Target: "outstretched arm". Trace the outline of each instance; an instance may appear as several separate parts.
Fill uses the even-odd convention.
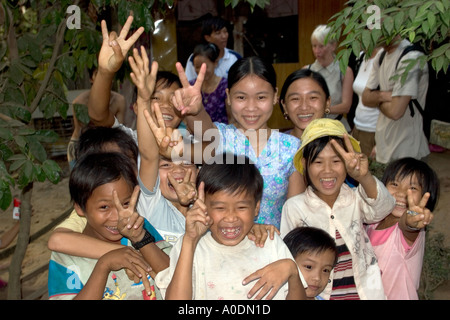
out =
[[[191,300],[193,288],[192,277],[194,254],[197,244],[200,238],[207,230],[212,222],[210,217],[207,214],[204,202],[205,197],[204,192],[204,183],[201,181],[198,192],[198,199],[192,208],[188,210],[186,218],[186,231],[184,236],[180,254],[172,279],[167,289],[165,297],[166,300]]]
[[[141,26],[132,36],[126,39],[133,20],[131,15],[127,20],[119,35],[114,32],[109,33],[104,19],[101,23],[103,41],[98,59],[98,72],[94,80],[89,98],[88,105],[89,115],[93,124],[97,126],[112,126],[114,123],[114,116],[109,108],[112,83],[115,73],[119,70],[128,51],[145,29]]]
[[[145,187],[151,191],[154,187],[158,176],[159,168],[159,149],[154,136],[147,123],[144,112],[150,110],[151,98],[155,88],[158,69],[158,64],[156,61],[152,63],[151,70],[149,69],[150,63],[145,48],[141,45],[141,55],[137,49],[133,49],[133,56],[128,58],[132,70],[130,76],[137,89],[137,122],[136,124],[139,150],[141,158],[141,163],[139,171],[140,178]]]

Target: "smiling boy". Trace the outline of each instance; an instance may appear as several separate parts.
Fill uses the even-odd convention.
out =
[[[170,267],[157,276],[156,281],[165,299],[251,299],[305,299],[303,279],[289,250],[277,234],[272,241],[268,239],[263,247],[258,247],[247,237],[254,224],[254,218],[258,213],[262,195],[263,181],[258,169],[246,157],[244,162],[237,157],[223,154],[219,160],[203,166],[197,178],[198,198],[186,215],[186,233],[176,243],[170,254]],[[258,279],[253,286],[247,284]]]

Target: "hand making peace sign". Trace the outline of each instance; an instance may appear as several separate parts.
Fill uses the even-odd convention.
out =
[[[203,107],[201,90],[206,70],[206,65],[207,64],[203,63],[198,74],[198,76],[195,83],[192,86],[188,81],[181,63],[177,62],[176,67],[183,88],[176,90],[174,95],[172,98],[172,102],[175,108],[180,111],[182,115],[196,115],[200,112]]]
[[[351,143],[350,139],[346,133],[343,137],[346,148],[350,151],[346,151],[336,140],[331,140],[332,145],[341,157],[343,160],[348,174],[353,178],[358,181],[362,178],[366,177],[367,174],[369,174],[369,166],[368,159],[366,155],[362,153],[355,152]]]
[[[179,182],[173,177],[172,173],[168,172],[167,176],[175,191],[178,197],[178,199],[181,205],[186,206],[190,205],[192,203],[197,200],[196,179],[196,175],[192,173],[192,169],[188,169],[183,179],[183,181]]]
[[[162,113],[159,107],[159,104],[155,103],[152,107],[152,111],[156,118],[157,124],[148,110],[144,110],[144,115],[147,122],[149,126],[152,131],[156,141],[159,147],[159,153],[166,158],[174,161],[178,160],[182,157],[184,148],[183,138],[181,134],[178,129],[174,129],[170,127],[166,127]]]
[[[405,222],[407,227],[412,231],[415,231],[424,228],[431,223],[434,217],[430,210],[425,207],[427,202],[430,197],[430,193],[426,192],[421,199],[418,204],[415,204],[414,198],[411,190],[408,190],[407,193],[408,209],[406,213],[406,218]]]
[[[186,224],[185,237],[195,242],[208,230],[210,226],[213,222],[211,218],[207,213],[207,209],[204,200],[205,202],[204,182],[201,182],[198,189],[198,197],[193,206],[187,211],[186,216]]]
[[[144,31],[144,27],[140,27],[133,35],[126,39],[134,17],[129,16],[118,36],[114,31],[109,34],[106,23],[103,19],[101,22],[101,27],[103,40],[98,59],[99,66],[99,70],[106,71],[110,73],[115,73],[119,70],[128,51]]]

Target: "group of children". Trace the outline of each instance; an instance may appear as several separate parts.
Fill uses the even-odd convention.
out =
[[[94,123],[104,128],[89,128],[80,137],[76,162],[70,177],[69,186],[75,212],[55,230],[48,241],[52,253],[49,270],[49,299],[386,299],[416,299],[424,247],[425,228],[432,220],[439,187],[436,175],[425,163],[412,159],[401,159],[389,165],[381,182],[370,173],[368,159],[360,150],[359,143],[348,134],[341,121],[321,118],[330,100],[325,81],[313,71],[308,70],[289,78],[290,83],[283,91],[283,106],[298,104],[293,97],[318,110],[303,127],[295,129],[300,138],[271,129],[267,124],[277,100],[276,74],[271,65],[256,57],[243,58],[234,63],[228,73],[227,101],[234,119],[234,124],[214,123],[202,105],[201,89],[206,67],[202,64],[195,82],[189,82],[181,65],[177,64],[178,77],[159,71],[157,62],[150,63],[144,48],[134,49],[129,61],[132,69],[131,78],[139,91],[134,108],[137,117],[136,130],[123,127],[107,111],[111,80],[141,29],[125,41],[132,20],[130,16],[119,36],[109,35],[106,24],[102,22],[103,43],[99,57],[99,69],[89,100],[89,111]],[[197,164],[187,156],[189,147],[202,149],[203,160]],[[293,92],[291,85],[297,80],[311,90]],[[177,129],[183,119],[187,131]],[[357,187],[347,184],[347,177],[352,178]],[[204,138],[213,131],[213,142]]]

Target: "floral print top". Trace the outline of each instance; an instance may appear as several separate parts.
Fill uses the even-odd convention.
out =
[[[245,155],[254,163],[259,170],[264,180],[264,186],[259,215],[254,222],[264,224],[271,224],[275,226],[279,229],[280,225],[282,208],[287,198],[288,186],[289,178],[295,170],[293,163],[293,159],[296,152],[300,146],[300,140],[293,136],[285,134],[273,129],[266,145],[261,154],[257,157],[247,137],[233,125],[228,125],[221,123],[214,123],[220,132],[220,140],[217,153],[222,153],[229,152],[238,155]]]

